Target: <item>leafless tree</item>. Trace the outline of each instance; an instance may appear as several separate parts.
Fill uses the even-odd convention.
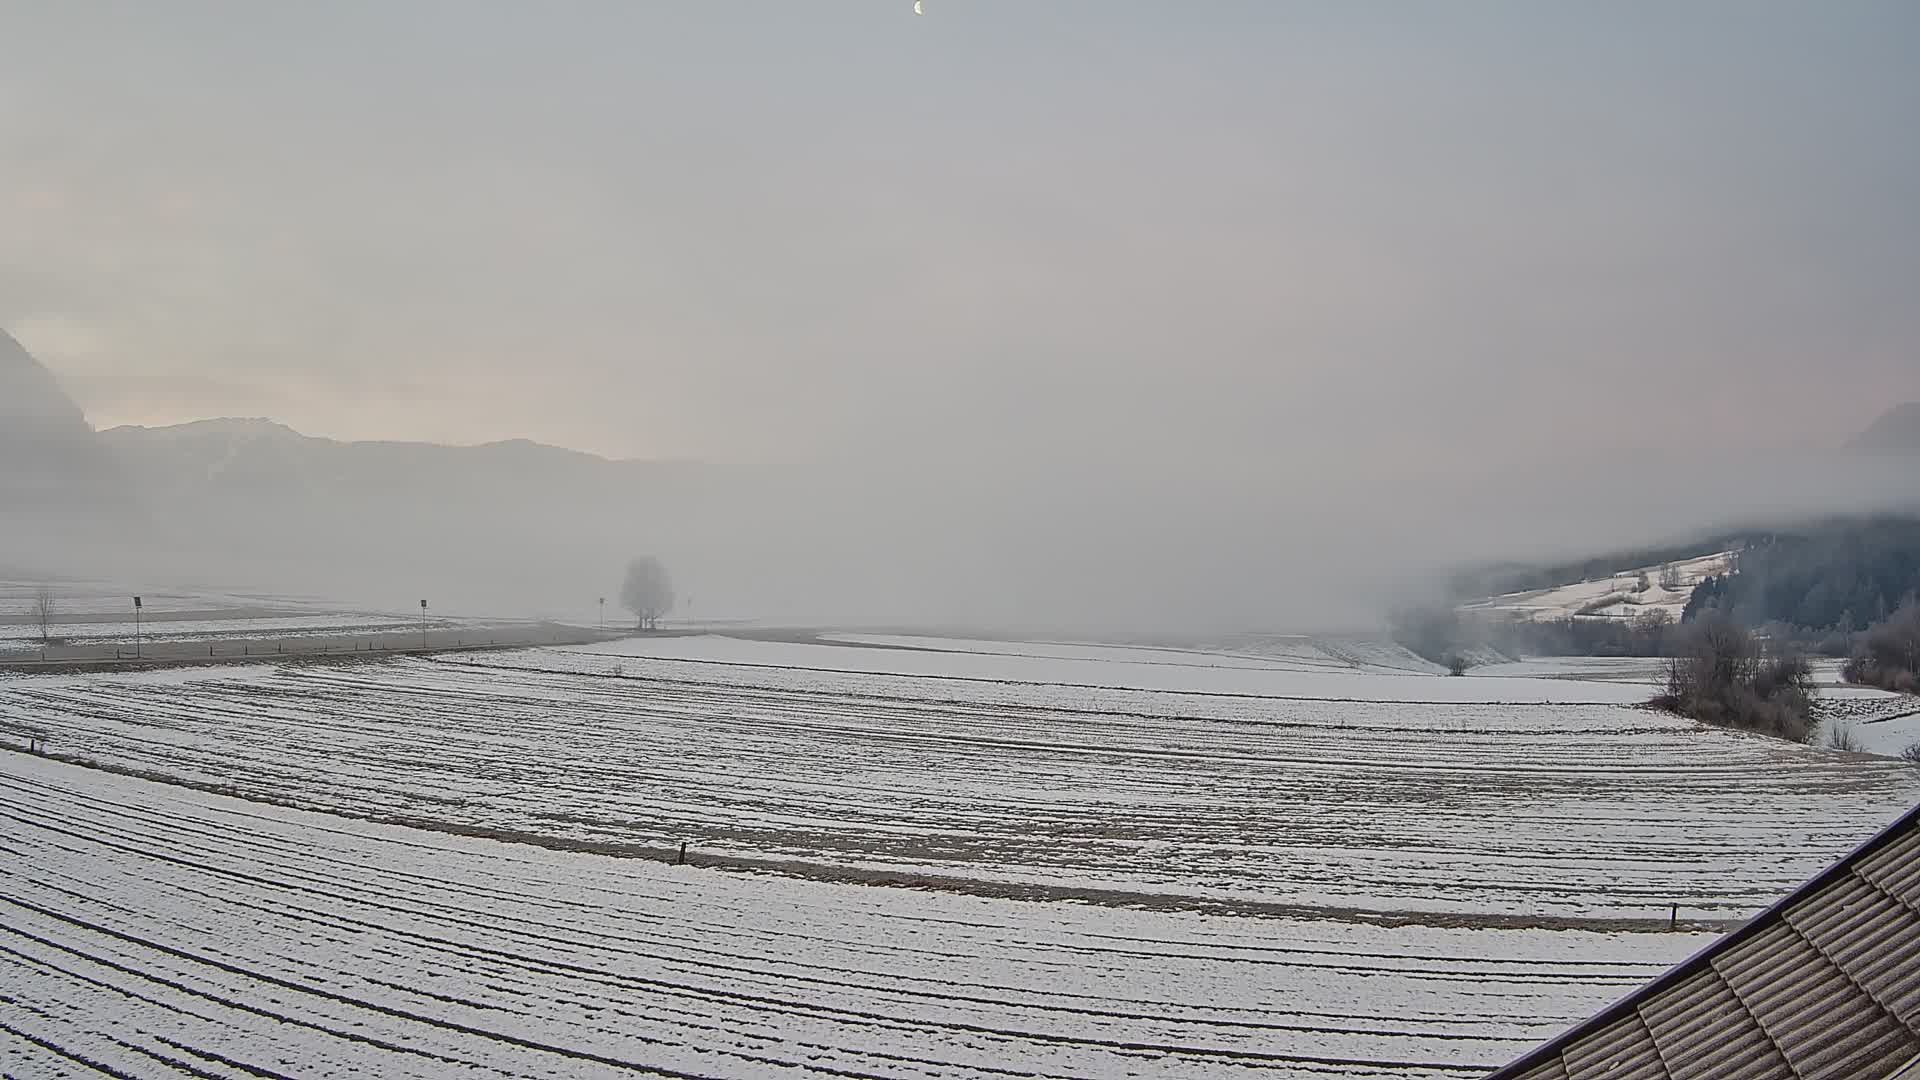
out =
[[[1852,682],[1875,685],[1886,689],[1912,693],[1920,692],[1920,604],[1909,603],[1882,622],[1875,624],[1858,637],[1854,654],[1843,668],[1843,677]]]
[[[1804,657],[1796,655],[1763,656],[1760,642],[1746,628],[1716,612],[1692,623],[1674,636],[1672,655],[1667,664],[1667,692],[1653,700],[1656,706],[1706,723],[1755,730],[1803,743],[1812,735],[1812,669]]]
[[[654,556],[642,556],[629,563],[621,594],[622,604],[636,616],[638,628],[647,630],[658,629],[658,620],[671,609],[675,598],[670,578],[663,564]]]
[[[1634,631],[1645,635],[1656,636],[1666,631],[1675,622],[1671,612],[1664,608],[1653,608],[1636,615],[1633,621]]]
[[[43,645],[50,641],[50,628],[57,614],[57,599],[51,587],[44,584],[37,587],[32,604],[32,614],[39,627],[41,641]]]

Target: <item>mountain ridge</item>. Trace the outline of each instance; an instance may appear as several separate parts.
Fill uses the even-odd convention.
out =
[[[0,498],[9,511],[24,519],[27,511],[46,520],[42,524],[57,534],[73,524],[76,517],[93,517],[111,510],[124,499],[125,489],[119,472],[81,410],[46,367],[5,330],[0,330]]]
[[[1920,452],[1920,402],[1906,402],[1892,407],[1882,414],[1848,443],[1848,449],[1872,451]]]

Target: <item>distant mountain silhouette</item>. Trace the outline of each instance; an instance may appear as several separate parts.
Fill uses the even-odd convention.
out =
[[[1850,442],[1850,448],[1869,451],[1920,452],[1920,402],[1910,402],[1893,407],[1882,415]]]
[[[81,431],[90,432],[80,408],[67,396],[51,373],[8,333],[0,329],[0,418],[6,421],[8,431],[20,430],[30,426],[42,433],[58,433],[68,435]]]
[[[705,546],[690,537],[767,503],[768,471],[688,462],[621,461],[520,439],[467,446],[391,441],[345,441],[309,436],[271,420],[223,418],[165,427],[123,426],[100,431],[98,439],[128,476],[152,525],[142,542],[191,566],[212,565],[336,597],[461,596],[531,612],[560,596],[584,607],[635,553],[661,552],[665,557]]]
[[[345,441],[309,436],[266,418],[222,418],[162,427],[122,426],[100,432],[100,440],[151,500],[195,504],[238,496],[281,503],[318,501],[324,503],[420,498],[448,507],[477,502],[482,509],[512,512],[501,500],[514,500],[522,507],[572,503],[589,507],[637,484],[656,487],[663,481],[713,468],[686,463],[619,461],[521,439],[466,446],[397,441]]]
[[[0,331],[0,496],[8,515],[43,517],[48,528],[59,528],[70,515],[90,516],[123,508],[126,490],[123,479],[78,407],[46,368],[5,331]]]

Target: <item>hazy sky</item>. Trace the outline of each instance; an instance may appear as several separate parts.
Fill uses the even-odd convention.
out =
[[[0,320],[66,379],[98,425],[264,414],[319,435],[476,441],[520,435],[617,455],[782,460],[877,455],[1132,457],[1253,467],[1406,459],[1410,448],[1578,457],[1623,447],[1834,443],[1893,401],[1920,396],[1920,3],[1460,4],[950,0],[813,3],[28,1],[0,9]]]

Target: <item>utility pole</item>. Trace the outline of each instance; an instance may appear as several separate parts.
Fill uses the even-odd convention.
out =
[[[133,600],[136,622],[136,659],[141,657],[141,619],[143,604],[142,596],[135,595]]]
[[[420,600],[421,616],[422,638],[422,648],[424,652],[428,647],[428,601],[424,599]]]

